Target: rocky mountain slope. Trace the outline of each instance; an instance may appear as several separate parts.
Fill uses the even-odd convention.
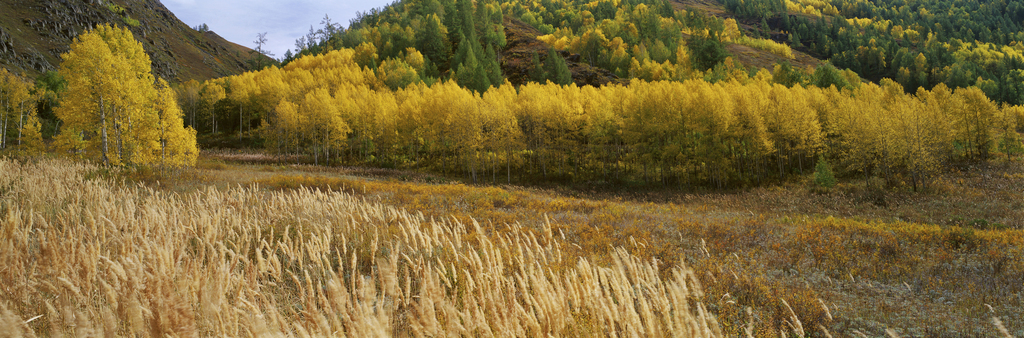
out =
[[[151,58],[155,75],[172,82],[194,79],[200,80],[240,73],[246,70],[246,61],[251,58],[250,49],[228,41],[212,32],[199,33],[180,20],[157,0],[4,0],[0,2],[0,66],[16,73],[34,76],[49,70],[56,70],[60,62],[60,54],[65,52],[75,36],[98,24],[110,23],[129,27],[137,40],[141,42]]]

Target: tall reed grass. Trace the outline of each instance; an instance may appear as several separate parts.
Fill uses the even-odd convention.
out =
[[[563,253],[561,237],[547,223],[534,229],[511,223],[500,233],[453,219],[427,219],[419,213],[342,193],[311,190],[270,191],[253,186],[221,190],[210,188],[182,195],[111,181],[101,168],[88,164],[51,160],[20,162],[0,158],[0,331],[12,336],[351,336],[654,336],[711,337],[723,335],[714,317],[700,301],[703,292],[693,272],[684,266],[664,266],[657,261],[644,261],[620,249],[612,249],[613,264],[602,266]]]

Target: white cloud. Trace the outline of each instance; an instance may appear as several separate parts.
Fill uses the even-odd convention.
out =
[[[357,11],[365,11],[386,5],[392,2],[388,0],[336,1],[299,0],[293,1],[255,0],[165,0],[162,2],[181,20],[192,27],[205,23],[214,31],[230,41],[252,48],[257,34],[267,32],[268,44],[265,48],[275,54],[279,59],[287,49],[294,49],[294,41],[307,33],[311,25],[315,28],[320,27],[320,22],[326,13],[334,22],[346,25]]]

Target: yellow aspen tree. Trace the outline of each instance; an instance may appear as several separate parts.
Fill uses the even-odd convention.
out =
[[[736,120],[733,130],[734,139],[733,153],[736,168],[744,173],[746,178],[761,180],[764,174],[760,164],[765,156],[774,150],[765,125],[763,113],[767,108],[768,101],[766,95],[771,85],[769,79],[765,77],[760,77],[748,85],[742,85],[734,80],[722,85],[732,98]]]
[[[369,99],[366,104],[362,105],[368,112],[372,112],[371,118],[374,122],[373,127],[373,132],[377,145],[378,158],[384,164],[394,166],[404,165],[404,161],[400,155],[403,137],[397,133],[398,121],[401,117],[398,110],[399,103],[396,96],[393,92],[384,90],[382,91],[373,91],[367,98]]]
[[[62,55],[63,61],[59,72],[66,81],[68,89],[54,114],[64,122],[62,133],[76,133],[81,135],[65,137],[59,144],[76,147],[74,140],[79,139],[87,157],[101,159],[104,164],[117,165],[136,162],[132,157],[146,148],[146,144],[157,136],[151,132],[158,121],[150,103],[155,97],[149,57],[127,29],[101,24],[94,29],[77,37],[70,47],[70,51]]]
[[[218,102],[226,97],[226,93],[223,85],[215,81],[207,81],[202,86],[200,93],[200,99],[199,114],[210,121],[210,130],[213,134],[218,132],[218,124],[215,106],[217,102]]]
[[[202,86],[197,80],[190,80],[180,84],[175,88],[176,96],[178,99],[178,104],[184,114],[189,126],[196,128],[196,117],[200,109],[201,103],[201,97],[200,93]]]
[[[701,81],[692,81],[699,85],[696,89],[692,105],[695,121],[695,130],[704,135],[702,142],[698,144],[697,151],[698,157],[707,167],[710,182],[720,188],[724,186],[730,174],[727,170],[731,167],[729,161],[733,126],[736,122],[736,117],[732,106],[733,102],[728,96],[723,93],[720,86]]]
[[[610,147],[621,139],[621,120],[612,108],[610,97],[606,94],[613,91],[606,88],[598,88],[591,86],[580,87],[581,93],[581,103],[584,114],[583,129],[579,131],[581,138],[585,140],[583,145],[584,149],[583,153],[578,154],[584,166],[592,171],[591,178],[607,181],[609,173]]]
[[[558,94],[561,86],[550,83],[546,84],[529,83],[521,87],[519,91],[517,111],[516,115],[524,129],[524,136],[528,147],[532,148],[532,159],[540,168],[540,174],[547,179],[551,165],[561,162],[556,159],[560,155],[558,149],[562,136],[555,118],[556,112],[560,111],[559,106],[564,104]]]
[[[954,92],[954,96],[960,99],[963,105],[957,109],[953,109],[954,118],[957,122],[957,139],[964,144],[968,157],[978,157],[984,159],[988,157],[990,148],[993,144],[992,128],[995,124],[995,117],[998,110],[997,106],[977,87],[969,87],[965,88],[959,88]]]
[[[687,111],[676,109],[681,108],[678,103],[679,96],[675,96],[671,92],[682,88],[669,88],[680,85],[668,83],[638,81],[630,84],[630,89],[636,92],[637,100],[630,102],[631,106],[625,109],[623,136],[624,142],[632,147],[632,151],[628,159],[641,170],[640,175],[642,180],[646,182],[657,173],[662,162],[667,158],[679,156],[681,142],[668,142],[674,132],[688,130],[686,123]]]
[[[355,48],[355,53],[354,60],[360,67],[373,69],[376,68],[378,61],[377,47],[372,43],[368,42],[364,42]]]
[[[31,86],[29,82],[14,74],[9,72],[5,69],[0,69],[0,150],[7,147],[7,139],[10,137],[9,132],[13,127],[19,133],[17,137],[19,144],[22,136],[20,132],[24,127],[27,118],[35,113],[35,105],[30,90]]]
[[[560,131],[559,147],[563,153],[562,158],[563,172],[568,175],[571,168],[571,178],[577,181],[582,171],[583,154],[589,141],[583,131],[587,129],[586,124],[588,120],[581,88],[573,84],[567,86],[552,87],[552,90],[560,93],[562,105],[558,106],[557,119],[557,124]]]
[[[378,80],[391,90],[402,88],[420,80],[419,75],[415,69],[404,61],[400,59],[389,59],[382,62],[380,66],[376,70]]]
[[[292,89],[286,82],[287,75],[277,67],[271,66],[256,73],[255,84],[258,88],[257,92],[261,94],[255,99],[250,99],[249,102],[255,102],[257,109],[261,112],[259,117],[260,121],[259,134],[263,136],[266,141],[265,144],[267,149],[276,153],[281,153],[283,145],[282,142],[287,138],[284,131],[279,124],[275,123],[278,119],[276,115],[277,113],[277,108],[282,100],[289,99],[293,96]]]
[[[413,84],[395,92],[396,113],[391,114],[389,124],[393,124],[393,137],[398,144],[397,157],[401,158],[403,166],[412,167],[420,167],[423,153],[423,133],[422,126],[418,121],[422,120],[422,110],[420,106],[423,102],[421,93],[423,86],[418,84]]]
[[[700,78],[704,76],[692,67],[691,61],[688,48],[684,45],[677,46],[676,54],[675,75],[675,80],[684,80],[694,78]]]
[[[737,39],[742,35],[737,24],[736,20],[732,18],[728,18],[724,20],[724,30],[722,34],[725,41],[728,42]]]
[[[885,113],[878,117],[881,121],[881,133],[884,150],[881,165],[889,172],[886,176],[893,180],[895,174],[903,172],[912,165],[910,160],[914,153],[914,138],[917,131],[915,127],[914,109],[908,103],[909,99],[904,95],[903,87],[898,83],[885,78],[882,82],[883,95],[880,105]]]
[[[274,136],[282,138],[273,143],[278,145],[277,153],[285,153],[293,150],[297,153],[300,153],[304,134],[301,128],[304,124],[298,111],[299,106],[286,99],[282,99],[275,108],[272,123],[279,132]]]
[[[938,171],[939,167],[943,162],[952,158],[953,132],[954,128],[952,123],[953,119],[947,110],[939,108],[937,101],[942,100],[947,101],[951,93],[946,84],[939,84],[930,91],[919,89],[916,97],[918,104],[913,118],[915,155],[910,169],[914,175],[920,176],[914,179],[920,179],[922,184],[927,184],[928,176]]]
[[[412,67],[417,73],[423,75],[425,62],[424,57],[422,53],[416,49],[412,47],[408,47],[405,52],[405,57],[404,59],[405,63]]]
[[[839,102],[849,102],[845,104],[837,104],[831,122],[841,136],[838,144],[843,151],[838,153],[843,159],[848,170],[860,171],[869,174],[880,165],[884,164],[885,151],[883,139],[883,120],[886,116],[885,111],[881,109],[881,105],[883,93],[879,86],[872,83],[859,88],[855,94],[857,99],[839,99]]]
[[[491,155],[492,182],[496,184],[499,169],[503,166],[505,170],[506,182],[511,184],[511,169],[513,164],[518,165],[514,155],[522,149],[521,140],[521,131],[513,111],[515,99],[517,94],[514,87],[507,82],[502,86],[493,88],[484,93],[482,98],[486,107],[482,110],[489,113],[483,127],[486,140],[486,147]]]
[[[21,129],[21,136],[20,140],[21,144],[19,147],[23,154],[32,155],[41,155],[45,150],[46,146],[42,138],[40,123],[36,114],[31,114],[26,117],[26,121]]]
[[[811,109],[807,102],[807,90],[798,85],[790,89],[780,84],[775,84],[769,92],[769,105],[765,117],[765,122],[777,151],[777,163],[780,176],[785,175],[785,168],[792,165],[792,160],[796,159],[798,163],[798,168],[803,168],[802,160],[815,152],[821,143],[821,128],[815,112]]]
[[[325,89],[318,90],[314,88],[304,94],[302,99],[299,103],[298,111],[302,121],[300,128],[304,131],[302,133],[309,144],[308,153],[313,156],[315,166],[319,166],[325,144],[325,129],[323,124],[330,113],[326,110],[337,109],[337,107],[324,100]]]
[[[255,73],[250,72],[229,78],[229,85],[230,93],[226,96],[237,105],[239,121],[238,132],[240,137],[245,130],[247,125],[251,122],[249,114],[252,110],[252,105],[253,99],[258,93],[258,88],[255,83]]]
[[[998,147],[999,151],[1009,159],[1016,155],[1024,154],[1024,144],[1022,144],[1021,137],[1018,131],[1020,127],[1018,119],[1024,112],[1024,107],[1005,105],[999,111],[996,120],[997,129],[999,133]]]
[[[306,94],[300,108],[308,118],[307,122],[312,143],[315,164],[319,164],[321,154],[324,158],[324,163],[329,163],[330,157],[330,149],[336,144],[332,141],[345,136],[349,131],[349,127],[341,117],[337,107],[333,103],[333,99],[326,89],[318,88]]]
[[[926,188],[931,177],[939,168],[943,159],[943,148],[945,144],[947,128],[936,128],[943,123],[932,123],[938,120],[945,120],[936,111],[929,109],[925,103],[919,100],[910,99],[905,101],[907,115],[904,119],[904,124],[909,146],[905,163],[914,190]],[[919,94],[925,90],[919,88]]]
[[[453,121],[449,124],[451,133],[451,144],[454,151],[453,157],[463,164],[469,178],[477,183],[478,177],[478,171],[479,153],[482,148],[481,144],[483,139],[482,130],[482,120],[480,116],[480,100],[474,91],[464,89],[453,81],[448,81],[441,86],[445,93],[443,97],[448,98],[448,106],[451,111]]]
[[[192,166],[196,163],[199,152],[196,143],[196,132],[194,128],[184,126],[183,113],[177,104],[175,93],[164,79],[159,79],[157,85],[157,96],[154,102],[154,110],[158,113],[159,145],[159,163],[163,166]]]

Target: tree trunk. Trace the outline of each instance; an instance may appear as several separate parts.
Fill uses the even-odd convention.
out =
[[[107,126],[106,111],[104,101],[102,96],[100,96],[101,127],[102,149],[102,154],[104,165],[109,165],[110,163],[108,154],[109,150],[108,145],[108,139]]]
[[[472,155],[471,153],[470,166],[471,174],[474,185],[475,184],[477,183],[477,176],[476,159],[477,155],[474,151]]]
[[[5,112],[4,115],[2,126],[2,130],[0,130],[0,149],[5,149],[6,145],[6,136],[8,116]]]
[[[542,151],[540,158],[541,165],[543,174],[543,176],[546,180],[547,177],[546,162],[544,157],[544,153]]]
[[[19,114],[19,118],[18,137],[18,145],[20,146],[22,143],[22,133],[25,115],[24,112],[23,102],[20,106],[21,110]]]
[[[167,144],[166,140],[164,124],[161,122],[159,125],[160,129],[160,133],[161,137],[160,136],[161,152],[161,167],[162,169],[165,165],[166,145]]]

